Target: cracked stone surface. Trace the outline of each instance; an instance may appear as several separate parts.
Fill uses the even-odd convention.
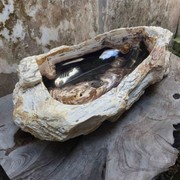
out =
[[[81,135],[90,133],[96,129],[106,120],[114,121],[118,119],[122,113],[131,107],[133,103],[137,101],[144,92],[145,88],[152,84],[161,80],[164,76],[168,74],[170,52],[166,49],[171,39],[172,33],[165,29],[158,27],[150,27],[147,26],[143,27],[139,27],[119,29],[111,31],[93,38],[78,45],[70,46],[64,46],[53,49],[48,53],[36,56],[27,57],[21,61],[18,69],[19,73],[19,81],[17,84],[13,94],[14,100],[14,122],[25,131],[29,132],[36,137],[44,140],[63,141]],[[44,85],[39,67],[51,56],[56,57],[60,54],[60,61],[64,57],[78,54],[78,52],[85,53],[95,47],[100,48],[105,37],[119,43],[124,36],[133,34],[138,32],[145,33],[149,37],[147,42],[151,50],[149,56],[132,72],[123,78],[119,85],[93,101],[79,105],[67,105],[53,99]],[[50,59],[49,61],[51,65],[58,58],[52,58],[52,63]],[[151,43],[153,38],[156,39],[154,43]]]

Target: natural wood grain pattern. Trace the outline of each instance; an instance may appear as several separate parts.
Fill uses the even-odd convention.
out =
[[[97,130],[89,135],[79,137],[63,143],[41,141],[34,138],[30,135],[21,131],[17,131],[17,127],[12,123],[12,99],[11,94],[0,99],[0,158],[2,166],[6,171],[10,178],[17,180],[23,179],[44,180],[84,180],[88,179],[99,180],[103,179],[110,180],[149,180],[159,173],[164,171],[170,166],[174,164],[177,157],[178,151],[171,146],[174,142],[173,135],[174,125],[180,122],[180,99],[172,97],[175,93],[179,93],[180,85],[180,80],[179,76],[180,68],[180,59],[172,55],[171,58],[171,68],[169,76],[159,83],[150,87],[138,102],[115,123],[106,122]]]

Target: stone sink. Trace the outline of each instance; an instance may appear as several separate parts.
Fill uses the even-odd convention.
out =
[[[52,49],[47,53],[35,56],[32,56],[22,59],[18,67],[18,71],[19,81],[16,85],[13,93],[14,111],[13,113],[14,121],[22,130],[29,132],[39,139],[54,141],[64,141],[81,135],[85,135],[97,129],[105,120],[116,121],[127,110],[138,100],[148,86],[161,80],[168,74],[170,53],[168,47],[172,37],[172,33],[168,30],[160,27],[140,26],[141,27],[125,28],[116,29],[97,36],[91,39],[76,45],[70,46],[62,46]]]

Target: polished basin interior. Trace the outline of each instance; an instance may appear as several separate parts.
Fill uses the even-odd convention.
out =
[[[105,46],[100,49],[75,58],[68,59],[59,63],[55,64],[56,76],[54,79],[50,79],[45,76],[42,76],[44,84],[54,99],[55,99],[65,104],[83,104],[88,102],[94,100],[118,85],[122,79],[134,70],[143,60],[147,58],[150,52],[145,41],[142,38],[138,43],[134,44],[128,44],[127,42],[123,43],[129,48],[127,52],[123,52],[118,49],[113,47]]]

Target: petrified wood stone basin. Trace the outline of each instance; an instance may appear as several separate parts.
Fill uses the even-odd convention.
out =
[[[27,57],[21,61],[18,68],[19,76],[19,81],[16,85],[15,89],[13,93],[14,99],[14,122],[25,131],[29,132],[40,139],[58,141],[63,141],[83,134],[87,134],[93,131],[100,126],[103,121],[108,120],[113,121],[117,120],[124,111],[130,108],[133,103],[143,94],[146,87],[161,80],[168,72],[170,53],[167,48],[172,36],[171,32],[165,29],[158,27],[144,27],[125,28],[117,29],[97,36],[80,44],[72,46],[63,46],[53,49],[48,53],[36,56]]]

